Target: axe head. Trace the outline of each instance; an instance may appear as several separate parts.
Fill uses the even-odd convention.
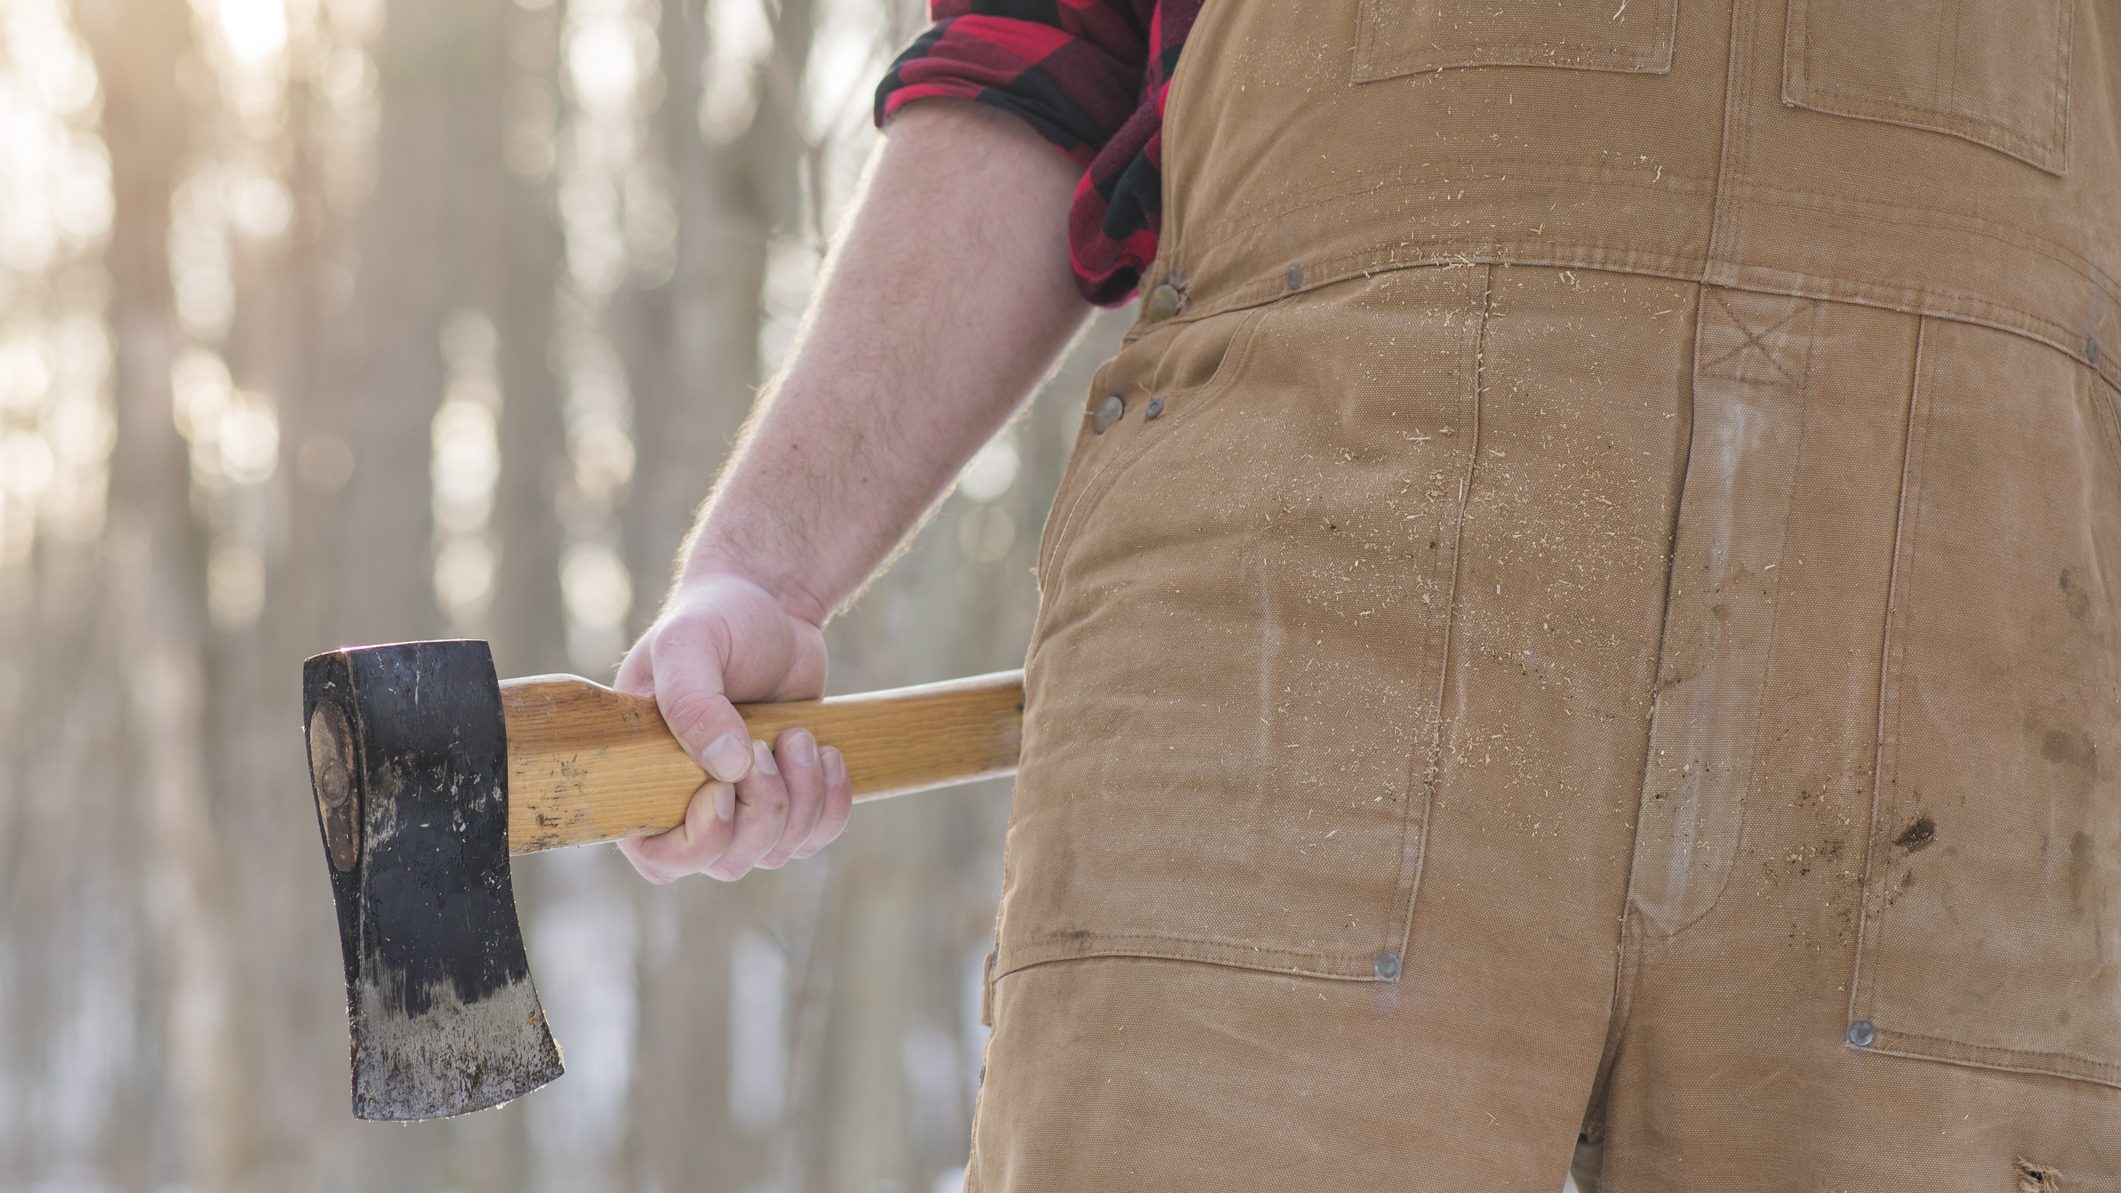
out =
[[[558,1077],[564,1071],[527,967],[509,870],[506,738],[498,680],[485,642],[441,641],[349,648],[312,657],[304,668],[304,710],[312,780],[342,939],[351,1041],[353,1112],[362,1119],[411,1120],[467,1113],[514,1099]]]

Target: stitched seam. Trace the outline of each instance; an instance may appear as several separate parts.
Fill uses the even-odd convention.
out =
[[[2076,7],[2074,3],[2065,2],[2062,6],[2062,26],[2058,34],[2061,52],[2058,76],[2052,89],[2059,127],[2061,167],[2067,169],[2071,127],[2068,99],[2072,84],[2074,55],[2074,34]]]
[[[1008,963],[997,961],[995,981],[1034,965],[1103,956],[1122,956],[1207,962],[1242,969],[1263,970],[1339,980],[1378,981],[1371,957],[1352,958],[1333,963],[1330,952],[1260,946],[1233,938],[1193,934],[1124,933],[1099,932],[1089,939],[1064,941],[1050,934],[1023,938],[1011,951]],[[1281,965],[1262,964],[1270,960],[1283,961]]]
[[[1587,268],[1699,282],[1702,259],[1650,250],[1643,251],[1580,243],[1572,255],[1502,256],[1507,252],[1529,246],[1555,250],[1568,244],[1547,238],[1496,240],[1454,253],[1429,252],[1457,238],[1441,232],[1430,239],[1358,250],[1321,263],[1321,285],[1391,269],[1488,263]],[[1953,321],[1981,323],[2034,337],[2079,360],[2081,338],[2066,324],[1995,298],[1940,286],[1900,286],[1836,277],[1746,262],[1730,263],[1742,270],[1764,270],[1841,289],[1837,293],[1774,287],[1759,283],[1727,287],[1754,293],[1775,293],[1876,306]],[[1220,302],[1179,318],[1191,322],[1283,297],[1282,289],[1264,281],[1231,289]],[[2069,262],[2001,237],[1990,237],[2009,247],[2036,253],[2098,287],[2103,297],[2115,302],[2105,272],[2089,267],[2079,271]],[[1900,223],[1985,236],[1983,230],[1904,219]],[[1760,198],[1759,203],[1795,210],[1820,210],[1815,206]],[[1959,310],[1933,310],[1921,296],[1937,296]],[[1614,256],[1630,257],[1631,264],[1615,264]]]
[[[1884,1052],[1913,1058],[2043,1074],[2065,1078],[2088,1080],[2110,1085],[2121,1085],[2121,1066],[2071,1053],[2025,1050],[1971,1044],[1941,1037],[1881,1029],[1870,1051],[1880,1051],[1879,1044],[1885,1045]],[[1925,1045],[1929,1051],[1916,1050]]]
[[[1720,322],[1736,327],[1744,338],[1741,343],[1709,361],[1702,362],[1700,368],[1703,375],[1736,381],[1737,377],[1717,373],[1716,368],[1737,355],[1754,342],[1750,332],[1731,310],[1721,291],[1710,291],[1717,309],[1723,312],[1723,318]]]
[[[2053,161],[2061,156],[2059,128],[2046,141],[2020,132],[1994,120],[1900,103],[1879,97],[1858,95],[1854,101],[1828,102],[1809,90],[1793,97],[1791,101],[1810,110],[1857,119],[1863,119],[1961,137],[2052,174],[2062,174]]]
[[[1806,107],[1829,113],[1863,117],[1865,113],[1846,109],[1866,108],[1895,114],[1889,122],[1932,129],[1938,126],[1913,118],[1922,117],[1954,127],[1964,125],[1980,131],[1991,132],[1999,139],[2030,146],[2052,154],[2056,148],[2045,137],[2022,132],[2000,118],[1980,115],[1960,110],[1944,111],[1936,105],[1920,105],[1892,99],[1882,94],[1844,88],[1840,94],[1854,96],[1854,101],[1835,107],[1836,101],[1816,100],[1812,102],[1799,101]],[[1940,105],[1956,101],[1959,97],[1955,90],[1931,92]]]
[[[1420,785],[1421,831],[1413,843],[1410,874],[1401,876],[1405,889],[1397,915],[1401,928],[1398,950],[1404,959],[1411,936],[1436,790],[1439,784],[1444,730],[1443,708],[1450,682],[1451,633],[1454,626],[1462,565],[1463,535],[1473,480],[1478,468],[1486,348],[1492,311],[1493,265],[1483,271],[1479,325],[1460,350],[1470,349],[1473,356],[1471,393],[1464,405],[1470,420],[1466,464],[1461,475],[1458,499],[1453,516],[1449,520],[1452,542],[1450,582],[1422,647],[1426,657],[1436,660],[1437,673],[1427,747],[1408,759],[1407,807],[1402,830],[1401,856],[1406,856],[1408,838],[1413,832],[1416,799],[1413,772],[1417,760],[1422,765],[1423,781]],[[1439,541],[1445,527],[1438,526]]]
[[[1967,111],[1959,90],[1959,44],[1962,9],[1959,5],[1948,8],[1948,20],[1939,22],[1935,30],[1936,38],[1934,51],[1939,59],[1945,57],[1943,51],[1949,46],[1949,69],[1941,72],[1946,82],[1945,94],[1941,97],[1955,115],[1978,119],[1972,112]],[[1947,24],[1950,30],[1948,36],[1945,31]]]
[[[1805,375],[1801,377],[1791,372],[1780,352],[1766,342],[1766,337],[1779,332],[1800,314],[1815,314],[1813,300],[1798,300],[1789,314],[1757,333],[1750,329],[1743,329],[1750,343],[1757,348],[1786,383],[1808,392],[1811,345],[1809,339],[1805,343]]]
[[[1745,351],[1747,347],[1757,348],[1770,365],[1790,385],[1803,385],[1809,382],[1792,375],[1779,359],[1778,354],[1764,342],[1764,337],[1778,331],[1798,315],[1810,311],[1815,300],[1802,299],[1778,320],[1756,332],[1730,306],[1722,290],[1713,292],[1719,307],[1723,309],[1731,325],[1737,328],[1746,341],[1702,366],[1705,375],[1742,384],[1751,383],[1734,372],[1718,372],[1719,367]],[[1807,369],[1809,365],[1809,344],[1807,344]]]
[[[1862,305],[1959,323],[1970,323],[2026,336],[2082,362],[2075,345],[2082,342],[2066,325],[2002,301],[1937,286],[1903,287],[1738,262],[1738,269],[1772,272],[1802,282],[1824,284],[1807,289],[1755,281],[1723,287],[1750,293],[1769,293]],[[1700,282],[1700,260],[1651,251],[1626,253],[1635,263],[1623,266],[1612,261],[1613,251],[1601,246],[1582,246],[1575,256],[1503,257],[1500,252],[1536,243],[1542,248],[1557,248],[1557,242],[1541,237],[1537,242],[1518,240],[1489,242],[1471,254],[1401,256],[1410,246],[1402,244],[1347,254],[1324,262],[1321,285],[1400,269],[1485,264],[1578,268]],[[1219,304],[1177,317],[1192,322],[1283,298],[1284,291],[1261,283],[1230,290]],[[1940,296],[1961,309],[1940,312],[1919,301],[1918,295]],[[1363,268],[1340,274],[1345,262],[1362,262]],[[1417,247],[1425,248],[1450,238],[1441,236]]]
[[[1845,293],[1833,294],[1778,288],[1762,282],[1731,287],[1776,293],[1794,293],[1829,301],[1850,303],[1958,324],[1987,327],[2028,338],[2090,367],[2104,369],[2106,365],[2090,366],[2078,352],[2083,339],[2063,324],[2004,303],[1952,290],[1934,287],[1912,288],[1834,278],[1757,266],[1741,266],[1745,269],[1770,271],[1801,280],[1829,282],[1848,289]],[[1932,308],[1908,296],[1924,293],[1943,296],[1962,309],[1942,310]]]
[[[1434,245],[1451,242],[1452,237],[1441,235],[1431,240],[1369,247],[1326,259],[1306,271],[1307,279],[1315,273],[1319,281],[1304,292],[1330,285],[1411,268],[1451,268],[1491,264],[1584,269],[1689,282],[1699,281],[1700,259],[1678,257],[1655,251],[1627,252],[1631,265],[1614,264],[1601,249],[1564,257],[1521,256],[1501,257],[1498,252],[1530,246],[1551,247],[1556,243],[1550,239],[1494,241],[1480,247],[1476,256],[1461,250],[1447,255],[1432,255],[1424,250]],[[1188,322],[1278,301],[1288,296],[1283,283],[1263,281],[1228,289],[1214,306],[1200,306],[1173,319]],[[1662,269],[1645,268],[1652,263]]]
[[[1729,187],[1734,196],[1793,210],[1825,211],[1892,224],[1905,224],[1981,236],[2002,245],[2032,253],[2083,275],[2110,296],[2117,290],[2115,278],[2072,247],[2018,227],[1983,218],[1976,213],[1917,203],[1889,203],[1838,192],[1794,190],[1755,180],[1734,178]],[[1203,237],[1211,242],[1241,236],[1269,223],[1325,203],[1420,188],[1446,190],[1455,184],[1449,179],[1412,179],[1400,181],[1339,186],[1313,199],[1312,190],[1285,197],[1283,202],[1229,216],[1206,228]],[[1463,181],[1488,182],[1512,175],[1547,182],[1591,182],[1680,195],[1716,193],[1716,185],[1669,174],[1657,183],[1597,171],[1556,169],[1543,163],[1491,162],[1496,172]],[[1459,234],[1439,231],[1428,243],[1447,242]],[[1907,219],[1911,213],[1935,216],[1936,220]],[[1535,243],[1526,239],[1499,243]],[[1684,258],[1653,251],[1653,255]]]
[[[2110,467],[2121,467],[2121,410],[2116,410],[2115,399],[2121,396],[2121,389],[2094,368],[2079,365],[2089,372],[2097,390],[2089,399],[2095,410],[2095,415],[2103,429]]]
[[[1508,44],[1483,43],[1454,50],[1427,45],[1421,48],[1429,53],[1403,55],[1389,64],[1360,66],[1352,81],[1363,84],[1446,70],[1498,66],[1516,66],[1570,69],[1610,73],[1661,73],[1670,66],[1670,43],[1617,53],[1584,42],[1558,41],[1545,44],[1525,43]]]
[[[1752,55],[1744,50],[1756,43],[1760,18],[1758,4],[1738,3],[1734,5],[1733,27],[1734,31],[1725,101],[1727,107],[1726,138],[1723,151],[1719,152],[1717,202],[1713,217],[1713,244],[1727,247],[1736,240],[1740,225],[1735,195],[1728,185],[1728,180],[1746,175],[1753,122],[1743,116],[1750,105],[1733,100],[1752,94],[1755,70]],[[1744,22],[1742,34],[1736,28],[1741,15]],[[1710,253],[1711,261],[1719,259],[1713,247]]]
[[[1811,44],[1809,29],[1810,0],[1789,0],[1783,54],[1784,69],[1781,81],[1781,98],[1787,102],[1796,102],[1792,93],[1792,86],[1809,86],[1812,68],[1807,51]]]
[[[2092,261],[2069,246],[2015,226],[2001,224],[1967,212],[1916,203],[1901,205],[1839,193],[1799,191],[1747,179],[1731,184],[1751,201],[1799,211],[1825,211],[1882,223],[1915,226],[1981,236],[2002,245],[2038,255],[2059,266],[2080,273],[2109,295],[2115,288],[2115,279]],[[1937,221],[1905,218],[1911,213],[1937,216]]]
[[[1360,174],[1353,180],[1304,188],[1281,195],[1266,205],[1247,207],[1222,218],[1202,229],[1201,238],[1213,241],[1239,236],[1285,217],[1339,200],[1420,188],[1445,190],[1471,183],[1506,181],[1510,176],[1550,183],[1596,183],[1684,195],[1713,195],[1718,187],[1714,179],[1697,179],[1669,171],[1661,176],[1634,166],[1621,169],[1577,166],[1528,158],[1477,158],[1441,157],[1428,160],[1479,169],[1480,173],[1461,179],[1426,177],[1386,181]]]
[[[1865,957],[1876,955],[1884,946],[1885,895],[1882,881],[1874,881],[1890,825],[1899,806],[1896,798],[1887,794],[1888,782],[1897,777],[1904,702],[1899,698],[1905,647],[1912,619],[1912,605],[1905,588],[1919,539],[1921,498],[1932,424],[1925,381],[1931,362],[1926,318],[1918,324],[1910,391],[1907,439],[1904,449],[1900,517],[1896,535],[1893,572],[1889,580],[1880,683],[1879,737],[1873,781],[1872,812],[1860,890],[1862,920],[1850,983],[1851,1017],[1870,1019],[1878,1002],[1877,977],[1866,974]]]

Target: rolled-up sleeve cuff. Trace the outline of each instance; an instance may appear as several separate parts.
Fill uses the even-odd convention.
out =
[[[1018,114],[1048,140],[1085,167],[1136,108],[1142,83],[1142,64],[1091,39],[1047,23],[985,14],[970,14],[940,19],[899,56],[876,90],[874,118],[879,126],[906,105],[925,98],[946,97],[978,102]]]

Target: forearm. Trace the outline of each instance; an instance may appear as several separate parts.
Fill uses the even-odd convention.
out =
[[[1010,418],[1082,324],[1089,309],[1074,287],[1066,250],[1066,216],[1079,170],[1016,118],[971,104],[927,100],[892,119],[785,363],[768,384],[680,562],[680,580],[721,572],[741,573],[769,590],[793,612],[819,622],[857,591],[948,489],[964,462]]]

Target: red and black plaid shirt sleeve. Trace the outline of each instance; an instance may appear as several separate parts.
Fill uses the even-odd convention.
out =
[[[972,100],[1016,113],[1085,168],[1071,209],[1069,239],[1072,266],[1084,296],[1099,305],[1119,305],[1131,296],[1156,249],[1161,195],[1161,123],[1167,83],[1201,0],[930,0],[934,24],[899,57],[878,88],[875,114],[879,124],[911,101],[938,96]]]

